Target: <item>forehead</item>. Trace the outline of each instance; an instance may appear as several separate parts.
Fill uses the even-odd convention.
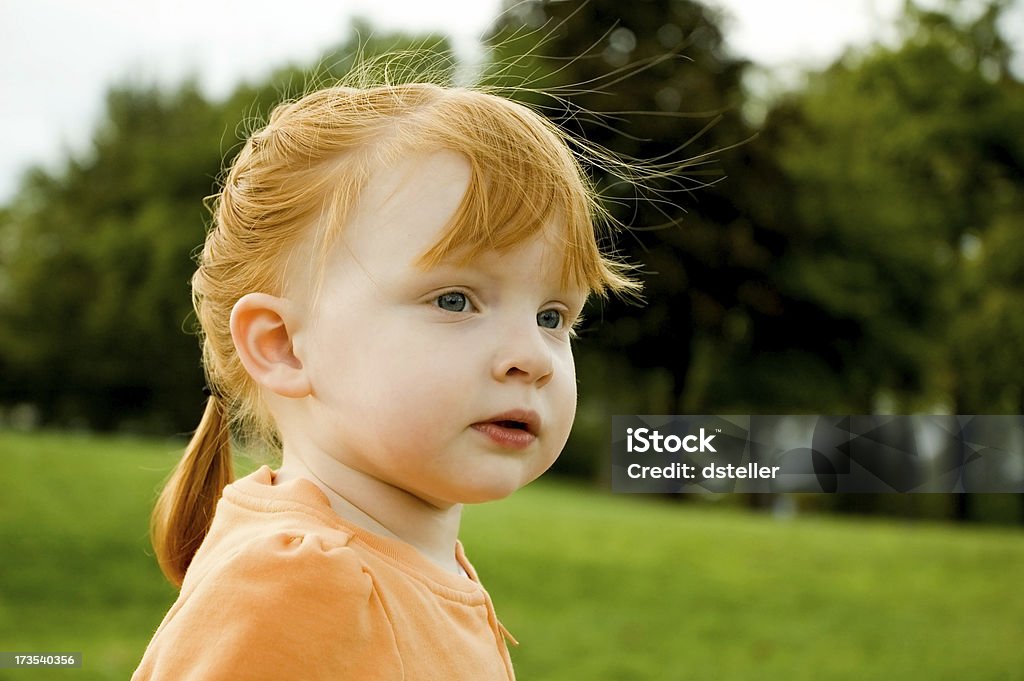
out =
[[[455,214],[468,188],[470,177],[470,164],[466,158],[454,152],[441,151],[429,154],[411,154],[395,164],[375,169],[364,186],[348,223],[342,228],[341,241],[349,248],[362,253],[388,255],[400,260],[417,259],[439,240]]]
[[[342,250],[362,261],[370,257],[379,262],[386,261],[397,266],[414,267],[425,270],[443,267],[497,264],[508,254],[527,251],[546,268],[561,274],[566,254],[557,220],[550,218],[519,241],[511,243],[500,243],[492,247],[480,243],[461,247],[435,262],[425,263],[424,256],[454,231],[466,228],[456,222],[467,218],[458,214],[470,185],[472,174],[471,164],[464,155],[450,151],[408,154],[395,164],[378,168],[371,174],[348,221],[340,235]]]

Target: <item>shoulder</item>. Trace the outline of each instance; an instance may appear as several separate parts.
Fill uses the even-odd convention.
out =
[[[209,562],[194,588],[198,591],[204,588],[203,582],[210,582],[205,588],[240,587],[239,581],[256,588],[261,584],[279,584],[316,578],[320,588],[335,587],[348,591],[370,586],[361,555],[350,543],[351,535],[339,532],[316,530],[289,530],[285,529],[260,534],[247,538],[239,545],[228,547],[209,557]]]
[[[352,544],[353,532],[333,522],[325,509],[298,494],[303,489],[270,487],[249,476],[225,488],[209,531],[186,573],[182,587],[182,596],[240,581],[253,586],[321,575],[330,581],[320,587],[335,585],[349,590],[358,584],[363,562]]]
[[[281,630],[294,626],[307,626],[311,620],[326,625],[331,622],[347,626],[361,623],[374,609],[376,598],[373,582],[360,552],[346,541],[350,537],[340,533],[278,531],[253,537],[231,554],[226,554],[218,564],[211,565],[187,594],[183,591],[184,606],[205,611],[213,609],[244,615],[252,624],[238,629],[263,628]]]
[[[188,583],[151,643],[143,661],[157,664],[165,673],[144,678],[306,678],[310,679],[391,678],[384,675],[358,674],[358,666],[370,657],[377,659],[383,670],[399,665],[390,622],[359,552],[346,542],[344,533],[274,531],[251,537],[216,564],[206,566],[202,576]],[[336,675],[343,669],[352,669],[352,676]]]

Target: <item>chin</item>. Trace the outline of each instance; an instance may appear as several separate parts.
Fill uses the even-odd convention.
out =
[[[476,504],[504,499],[525,485],[527,483],[520,480],[481,480],[474,484],[461,486],[453,491],[458,499],[458,503],[469,504]]]

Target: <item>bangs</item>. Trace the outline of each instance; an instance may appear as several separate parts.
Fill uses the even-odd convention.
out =
[[[423,120],[444,122],[428,134],[418,131],[421,148],[436,139],[440,147],[464,154],[469,160],[471,172],[467,191],[440,240],[421,257],[421,264],[428,268],[448,259],[464,263],[485,252],[508,250],[543,233],[557,240],[563,252],[562,285],[604,295],[610,291],[622,293],[635,292],[639,286],[628,277],[628,266],[601,253],[595,221],[598,210],[594,193],[560,131],[547,120],[523,106],[495,96],[466,90],[451,90],[430,108]]]

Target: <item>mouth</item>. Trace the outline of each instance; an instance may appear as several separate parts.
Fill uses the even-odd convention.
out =
[[[525,410],[514,410],[497,415],[489,419],[475,423],[471,426],[476,430],[489,438],[500,446],[513,449],[523,449],[534,442],[540,430],[540,419],[536,412]]]
[[[494,417],[481,422],[479,424],[493,424],[502,428],[522,431],[534,436],[538,435],[540,428],[540,419],[536,412],[525,410],[513,410],[497,415]]]

